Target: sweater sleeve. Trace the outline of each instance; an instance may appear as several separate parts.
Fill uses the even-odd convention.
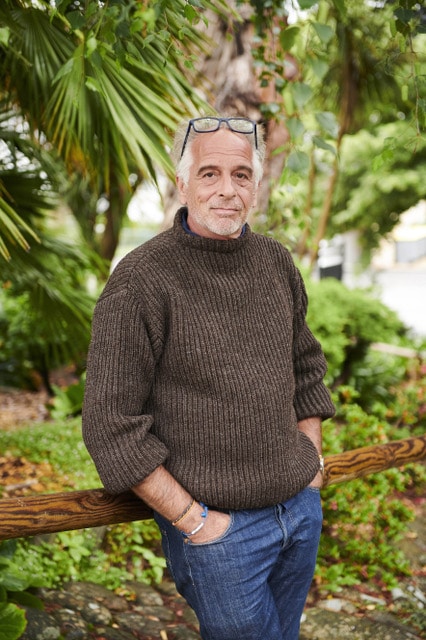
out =
[[[308,301],[304,284],[300,273],[293,264],[293,298],[294,302],[293,337],[293,367],[295,379],[295,387],[294,404],[296,415],[298,420],[316,416],[324,419],[334,416],[335,410],[329,392],[323,381],[327,368],[327,364],[320,343],[313,335],[306,322],[306,316]]]
[[[124,288],[111,294],[101,296],[95,309],[92,327],[92,337],[88,358],[85,396],[83,408],[83,437],[87,448],[93,459],[106,490],[112,493],[119,493],[138,484],[168,457],[167,447],[150,432],[154,420],[146,410],[146,405],[153,380],[155,359],[152,338],[142,316],[140,306],[130,291]]]

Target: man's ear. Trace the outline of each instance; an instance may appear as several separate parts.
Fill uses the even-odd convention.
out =
[[[177,176],[176,178],[176,182],[179,194],[179,200],[182,205],[188,204],[187,203],[187,199],[186,194],[187,190],[187,186],[184,182],[181,177]]]

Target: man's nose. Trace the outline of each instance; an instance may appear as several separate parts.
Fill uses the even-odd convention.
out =
[[[222,174],[221,179],[219,186],[219,194],[225,197],[230,197],[234,196],[236,192],[234,182],[230,174]]]

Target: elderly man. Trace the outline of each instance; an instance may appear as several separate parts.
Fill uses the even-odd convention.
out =
[[[287,250],[275,240],[253,233],[246,221],[255,204],[264,156],[263,135],[256,123],[246,118],[196,117],[177,132],[174,151],[177,169],[177,184],[182,205],[172,227],[130,253],[115,268],[96,306],[88,363],[83,425],[84,439],[107,490],[115,494],[130,488],[154,510],[169,568],[179,590],[198,615],[203,640],[297,640],[300,618],[314,571],[322,518],[319,489],[322,483],[321,422],[335,411],[323,382],[326,366],[321,348],[305,323],[307,301],[302,279]]]

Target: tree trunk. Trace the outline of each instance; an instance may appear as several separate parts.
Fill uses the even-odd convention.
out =
[[[252,52],[254,32],[254,28],[250,19],[253,9],[247,4],[237,8],[243,21],[233,24],[231,29],[215,15],[209,15],[208,36],[216,45],[199,63],[199,72],[206,99],[219,113],[249,117],[257,122],[264,122],[261,107],[262,103],[278,101],[274,83],[262,88],[254,68]],[[264,214],[267,210],[272,186],[281,176],[285,160],[285,153],[275,153],[276,149],[284,146],[288,139],[288,133],[282,122],[269,120],[265,123],[266,155],[263,178],[258,194],[257,211]],[[164,227],[170,226],[178,204],[175,186],[168,183],[164,196],[165,215]]]
[[[125,191],[118,182],[113,182],[110,187],[110,191],[108,195],[109,202],[109,206],[105,214],[105,227],[101,238],[100,247],[100,255],[106,261],[111,262],[114,257],[119,241],[122,225],[130,199],[132,195],[130,188]]]

